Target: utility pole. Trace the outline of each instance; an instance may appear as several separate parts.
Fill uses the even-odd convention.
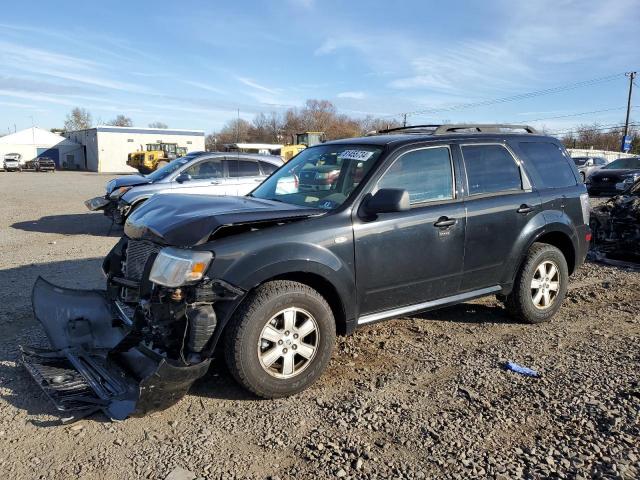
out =
[[[630,142],[628,140],[628,133],[631,105],[632,96],[634,80],[638,72],[626,72],[625,75],[629,77],[629,84],[628,99],[626,117],[625,123],[624,134],[621,149],[624,152],[628,151],[630,146]]]
[[[407,125],[407,113],[404,113],[403,116],[403,127],[406,127]]]

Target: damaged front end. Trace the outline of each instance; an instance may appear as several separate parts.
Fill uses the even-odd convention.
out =
[[[49,340],[50,348],[21,347],[24,365],[60,411],[71,412],[70,416],[82,416],[101,409],[110,419],[119,420],[166,408],[174,404],[185,395],[192,384],[207,372],[215,344],[214,334],[218,325],[218,314],[244,292],[222,282],[212,281],[203,275],[199,281],[176,288],[169,288],[149,281],[149,273],[162,246],[146,240],[133,240],[123,237],[106,258],[103,267],[107,277],[107,289],[103,291],[70,289],[58,287],[40,278],[35,283],[32,296],[33,309]]]
[[[638,268],[640,264],[640,181],[637,181],[633,186],[621,194],[610,199],[605,203],[593,209],[591,219],[591,228],[593,233],[592,256],[595,260],[617,265],[621,264]]]

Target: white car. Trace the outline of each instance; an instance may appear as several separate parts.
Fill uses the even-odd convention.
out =
[[[3,162],[3,167],[5,171],[22,171],[22,166],[20,162],[21,160],[21,155],[18,153],[8,153],[10,154],[5,154]]]
[[[246,195],[254,189],[284,163],[279,156],[248,154],[233,152],[224,153],[214,152],[194,152],[174,160],[165,166],[145,176],[139,175],[130,175],[117,178],[109,182],[106,187],[106,195],[85,201],[85,205],[91,210],[102,210],[117,223],[124,223],[128,215],[150,197],[155,194],[172,193],[239,196]]]

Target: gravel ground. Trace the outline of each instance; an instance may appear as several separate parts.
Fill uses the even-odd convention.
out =
[[[272,401],[258,400],[237,387],[219,361],[178,405],[147,417],[112,424],[99,414],[70,425],[61,425],[55,410],[17,361],[17,344],[41,340],[29,306],[29,289],[38,274],[66,286],[100,287],[102,280],[98,264],[120,235],[103,216],[86,212],[82,200],[100,194],[109,177],[86,173],[14,174],[0,172],[0,324],[5,334],[0,342],[0,450],[0,478],[85,479],[175,478],[436,478],[638,478],[640,474],[640,273],[589,263],[574,274],[566,303],[552,323],[534,326],[512,323],[493,297],[409,318],[369,326],[339,341],[329,369],[315,386],[293,398]],[[501,368],[508,359],[538,370],[542,378],[523,377]]]

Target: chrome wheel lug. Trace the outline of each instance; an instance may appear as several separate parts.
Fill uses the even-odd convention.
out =
[[[293,344],[295,345],[292,345],[292,349],[295,350],[297,349],[297,345]]]
[[[282,354],[286,354],[288,351],[288,349],[287,348],[283,348],[282,352],[284,353]]]
[[[278,343],[278,345],[282,345],[283,344],[283,340],[279,340]]]
[[[299,335],[298,334],[294,334],[293,337],[294,339],[298,339]]]

